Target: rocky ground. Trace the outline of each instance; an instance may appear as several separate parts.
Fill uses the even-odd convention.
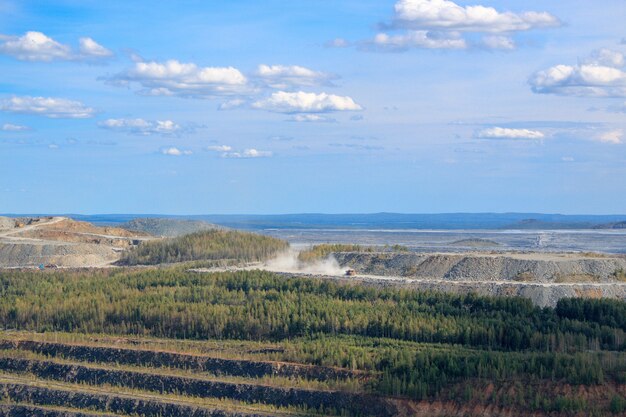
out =
[[[626,271],[626,257],[620,256],[593,254],[532,252],[524,253],[497,253],[469,252],[461,254],[453,253],[365,253],[343,252],[332,255],[342,267],[350,267],[363,274],[417,278],[442,279],[452,281],[504,281],[550,283],[587,282],[615,282],[620,275],[620,271]]]
[[[473,292],[484,295],[521,296],[531,299],[538,306],[554,306],[559,299],[568,297],[607,298],[626,299],[626,284],[623,280],[626,269],[626,258],[619,256],[591,254],[560,253],[502,253],[494,254],[478,252],[465,254],[369,253],[336,253],[332,255],[342,268],[353,268],[364,282],[386,285],[399,285],[416,289],[462,293]]]
[[[0,217],[0,268],[37,267],[41,265],[48,268],[65,267],[100,267],[108,265],[119,259],[121,251],[136,245],[145,240],[152,239],[150,235],[140,232],[131,232],[125,229],[109,227],[97,227],[89,223],[76,221],[63,217],[14,218]]]

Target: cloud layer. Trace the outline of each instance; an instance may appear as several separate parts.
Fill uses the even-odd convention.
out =
[[[4,36],[4,42],[0,43],[0,53],[11,56],[19,60],[28,61],[37,61],[48,62],[58,60],[72,61],[89,60],[94,60],[106,58],[113,56],[113,52],[102,46],[92,39],[88,37],[79,38],[79,47],[77,51],[68,45],[62,44],[40,32],[34,31],[30,31],[21,36]]]
[[[609,131],[603,132],[597,135],[593,138],[594,140],[602,143],[613,144],[619,144],[623,143],[624,131],[620,129],[616,129]]]
[[[590,57],[575,65],[557,65],[535,73],[528,80],[533,92],[543,94],[552,94],[583,97],[626,97],[626,72],[622,69],[625,59],[622,53],[605,49],[593,53]]]
[[[269,87],[277,89],[287,89],[308,86],[319,86],[323,85],[327,86],[332,85],[332,81],[338,78],[336,75],[313,70],[300,66],[295,65],[291,66],[277,65],[259,65],[256,75],[261,80]]]
[[[476,135],[477,138],[488,139],[543,139],[546,135],[542,132],[537,130],[523,129],[506,128],[498,127],[491,127],[479,131]]]
[[[138,118],[136,119],[108,119],[98,123],[98,126],[102,128],[116,131],[120,131],[132,134],[146,136],[154,134],[167,135],[177,134],[182,129],[180,125],[170,120],[162,120],[151,121]]]
[[[0,110],[15,113],[38,115],[56,119],[61,118],[69,118],[80,119],[93,117],[95,113],[95,109],[85,106],[82,102],[61,98],[55,98],[23,96],[16,96],[11,98],[0,101]]]
[[[507,12],[501,12],[492,7],[486,7],[481,5],[461,6],[451,1],[445,0],[399,0],[395,5],[395,14],[392,26],[415,29],[427,29],[499,33],[531,30],[531,29],[555,27],[560,26],[559,20],[549,13],[532,11],[519,13]]]
[[[252,104],[252,108],[282,113],[319,113],[341,111],[355,111],[362,110],[362,107],[354,101],[351,97],[323,93],[289,92],[280,91],[272,93],[270,97],[257,101]]]
[[[189,155],[193,154],[193,152],[188,150],[183,150],[176,147],[169,147],[161,149],[161,154],[171,156],[178,156]]]
[[[113,84],[124,85],[138,84],[142,87],[138,92],[145,95],[160,95],[204,98],[233,95],[248,93],[250,89],[247,78],[237,69],[233,67],[200,67],[193,63],[182,63],[176,60],[170,60],[163,62],[136,62],[134,67],[109,79]]]
[[[247,148],[242,151],[234,151],[232,147],[228,145],[216,145],[212,146],[208,146],[206,149],[210,151],[220,152],[222,158],[233,158],[240,159],[261,158],[272,157],[273,153],[270,151],[266,151],[258,150],[254,148]]]
[[[506,11],[499,11],[492,7],[477,5],[462,6],[450,0],[398,0],[394,7],[394,14],[391,22],[381,25],[383,32],[379,33],[371,40],[355,44],[363,49],[385,51],[403,51],[414,48],[429,49],[457,49],[478,48],[500,50],[515,50],[516,44],[511,35],[515,33],[537,29],[559,27],[561,23],[558,18],[547,12],[528,11],[517,13]],[[331,47],[345,47],[351,44],[345,40],[338,38],[326,44]]]
[[[25,131],[30,130],[30,128],[26,126],[13,124],[10,123],[6,123],[1,126],[0,130],[5,131],[14,132]]]

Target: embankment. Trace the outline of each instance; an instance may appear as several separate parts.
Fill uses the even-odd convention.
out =
[[[350,267],[362,274],[465,281],[517,281],[530,280],[543,283],[556,282],[567,282],[574,279],[578,280],[586,278],[589,282],[615,282],[616,271],[626,271],[626,259],[622,257],[601,256],[597,257],[574,254],[524,253],[494,254],[470,253],[472,254],[371,253],[341,252],[331,254],[342,267]]]

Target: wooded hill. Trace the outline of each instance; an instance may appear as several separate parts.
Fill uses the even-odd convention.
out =
[[[118,263],[122,265],[150,265],[205,260],[237,259],[239,261],[246,262],[266,260],[287,249],[289,244],[281,240],[257,234],[237,231],[223,230],[206,230],[178,237],[146,242],[126,252]]]

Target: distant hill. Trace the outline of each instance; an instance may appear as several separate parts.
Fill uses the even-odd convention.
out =
[[[543,230],[575,229],[591,229],[597,227],[597,223],[585,221],[554,221],[535,219],[523,219],[523,220],[503,226],[502,229]]]
[[[620,222],[616,222],[599,225],[593,228],[598,229],[626,229],[626,221],[622,221]]]
[[[119,227],[129,230],[148,233],[154,236],[171,237],[175,237],[202,231],[223,229],[223,227],[200,220],[175,219],[167,218],[136,218],[120,225]]]
[[[602,225],[626,221],[626,214],[616,215],[570,215],[535,213],[455,213],[421,214],[385,213],[355,214],[325,214],[306,213],[300,214],[258,215],[253,214],[235,215],[175,215],[153,214],[98,214],[92,215],[64,214],[65,217],[86,221],[98,225],[106,225],[117,226],[137,218],[202,221],[235,229],[253,230],[276,229],[378,229],[455,230],[460,229],[471,230],[534,229],[589,229]],[[11,218],[21,216],[8,214]]]

